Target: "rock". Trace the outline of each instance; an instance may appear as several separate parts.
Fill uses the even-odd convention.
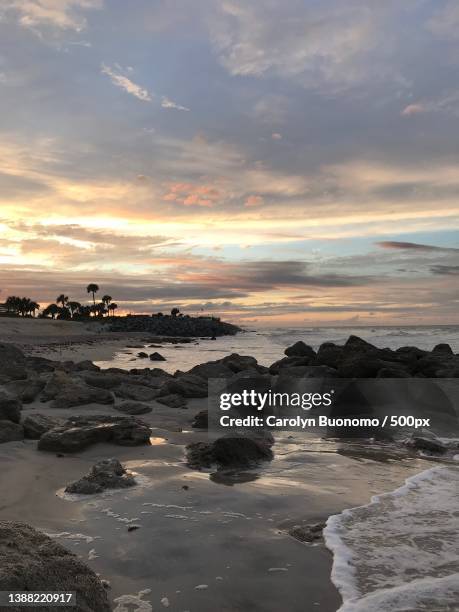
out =
[[[137,354],[137,357],[142,358],[148,358],[148,354],[146,352],[142,351]]]
[[[172,394],[177,394],[187,398],[200,398],[207,397],[208,393],[207,386],[207,382],[199,376],[188,374],[184,374],[176,378],[167,380],[162,386],[160,392],[160,397]]]
[[[76,592],[76,605],[71,607],[72,612],[110,612],[111,608],[106,591],[95,573],[74,554],[41,532],[24,523],[5,521],[0,521],[0,590],[4,591],[55,592]],[[22,605],[5,608],[11,612],[20,612],[25,609]],[[54,612],[57,608],[50,606],[40,606],[39,610],[45,612]]]
[[[377,347],[357,336],[351,335],[347,340],[344,346],[345,350],[351,350],[361,352],[376,352],[378,351]]]
[[[318,524],[306,525],[307,526],[299,525],[295,525],[288,531],[289,535],[302,542],[307,542],[309,543],[323,539],[322,538],[322,532],[325,527],[325,523],[316,523]]]
[[[32,403],[36,399],[43,389],[45,385],[45,381],[41,379],[37,378],[38,379],[33,379],[27,382],[19,396],[21,400],[24,404]]]
[[[78,416],[70,418],[62,425],[54,428],[45,433],[38,442],[38,449],[53,452],[76,452],[98,442],[105,442],[125,446],[148,445],[152,430],[147,424],[131,416],[111,416],[101,415],[85,417]]]
[[[30,356],[26,358],[26,365],[29,369],[34,371],[36,373],[46,373],[54,371],[58,367],[60,366],[59,362],[54,361],[41,357],[36,356],[32,357]]]
[[[66,408],[93,403],[106,404],[110,404],[114,403],[114,397],[108,390],[88,386],[78,378],[76,379],[71,377],[65,372],[58,370],[54,372],[41,393],[41,401],[46,401],[53,400],[52,408]]]
[[[17,399],[5,394],[0,392],[0,420],[9,420],[15,423],[20,423],[22,405],[21,401]]]
[[[116,386],[114,390],[115,395],[120,398],[143,402],[147,402],[155,399],[158,395],[158,390],[144,385],[123,383],[123,384]]]
[[[285,357],[273,363],[269,368],[269,372],[274,375],[278,374],[285,369],[290,369],[298,367],[304,367],[309,365],[311,361],[311,358],[302,356],[297,357],[293,356],[294,357]]]
[[[186,408],[187,403],[185,398],[180,395],[172,393],[167,395],[156,398],[156,401],[162,404],[172,408]]]
[[[435,346],[432,351],[433,354],[441,354],[453,356],[454,354],[452,349],[450,345],[446,343],[442,343]]]
[[[23,422],[24,434],[26,438],[33,439],[39,439],[42,435],[60,424],[60,420],[54,419],[39,413],[35,413],[27,416]]]
[[[219,360],[220,361],[212,361],[201,364],[193,367],[187,374],[189,376],[196,376],[201,378],[206,381],[210,378],[227,378],[232,376],[235,372],[228,365]]]
[[[23,352],[12,344],[4,343],[0,343],[0,369],[3,369],[3,367],[8,367],[14,364],[24,364],[26,360]]]
[[[24,440],[24,430],[22,425],[16,423],[9,420],[0,420],[0,443],[7,443],[5,442]],[[1,575],[1,568],[0,570],[0,577]]]
[[[153,352],[149,357],[151,361],[166,361],[166,358],[161,355],[161,354],[157,352]]]
[[[294,344],[286,349],[284,352],[285,355],[289,357],[308,357],[312,359],[316,358],[316,353],[310,346],[306,344],[302,341],[299,341]]]
[[[415,435],[406,441],[406,446],[413,449],[422,451],[426,451],[435,453],[442,454],[446,453],[447,447],[439,440],[433,436],[422,435]]]
[[[135,478],[129,473],[126,470],[116,458],[109,458],[101,461],[94,465],[86,476],[84,476],[79,480],[69,485],[65,488],[65,492],[77,494],[91,494],[103,492],[108,489],[125,488],[133,486],[136,484]]]
[[[197,469],[204,467],[208,468],[215,464],[221,467],[250,467],[263,460],[270,460],[274,457],[270,447],[271,443],[268,438],[258,437],[250,437],[234,435],[220,438],[211,443],[203,442],[192,443],[187,446],[187,462],[190,467]]]
[[[195,415],[192,423],[192,427],[195,428],[204,429],[208,429],[208,410],[201,410]]]
[[[96,372],[100,371],[101,368],[93,363],[92,361],[88,360],[84,360],[75,364],[73,369],[76,371],[87,371]]]
[[[116,408],[115,409],[126,414],[133,415],[137,415],[149,413],[152,411],[152,407],[140,402],[131,401],[127,401],[113,407]]]
[[[340,363],[343,356],[344,351],[344,347],[335,344],[331,342],[326,342],[321,345],[318,350],[316,360],[317,365],[326,365],[333,368],[337,369]]]
[[[0,384],[3,384],[12,381],[26,380],[28,375],[26,370],[22,365],[13,364],[5,364],[1,366],[0,373]]]
[[[416,363],[416,374],[421,374],[428,378],[457,378],[459,375],[459,358],[453,354],[451,354],[445,350],[430,353],[419,359]]]

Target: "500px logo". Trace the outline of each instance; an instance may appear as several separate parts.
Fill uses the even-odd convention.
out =
[[[240,393],[222,393],[220,396],[220,409],[225,411],[235,407],[250,407],[260,411],[266,408],[283,407],[299,407],[304,410],[308,410],[319,407],[329,407],[333,401],[334,390],[324,393],[284,393],[269,391],[262,393],[257,392],[254,390],[245,390]]]

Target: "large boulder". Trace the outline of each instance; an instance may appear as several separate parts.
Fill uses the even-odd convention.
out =
[[[7,443],[5,442],[24,440],[24,430],[22,425],[16,423],[9,420],[0,420],[0,443]]]
[[[103,404],[110,404],[114,403],[114,398],[112,393],[107,390],[89,386],[79,379],[73,378],[63,371],[55,371],[51,376],[41,394],[41,401],[46,401],[53,400],[51,406],[54,408],[66,408],[94,403]]]
[[[45,385],[45,381],[39,378],[32,378],[34,379],[29,379],[23,387],[21,392],[19,396],[21,400],[25,404],[29,404],[36,400],[39,395],[43,389]]]
[[[60,424],[60,420],[49,417],[39,413],[32,414],[29,414],[23,421],[24,434],[26,438],[33,439],[39,439],[42,435]]]
[[[14,364],[24,364],[26,360],[24,353],[18,348],[11,344],[5,343],[0,343],[0,368],[9,367]]]
[[[202,429],[208,429],[208,411],[209,410],[205,409],[200,411],[195,415],[193,420],[192,425],[193,428]]]
[[[316,358],[316,354],[312,347],[306,344],[302,341],[298,341],[289,347],[284,351],[284,354],[289,357],[308,357],[312,359]]]
[[[5,521],[0,521],[0,591],[55,592],[76,592],[76,604],[70,608],[75,612],[110,612],[111,607],[108,601],[107,592],[96,574],[75,555],[43,533],[24,523]],[[55,612],[56,606],[39,606],[40,612]],[[23,612],[24,606],[14,606],[6,608],[9,612]]]
[[[65,488],[65,492],[77,494],[91,494],[100,493],[108,489],[128,488],[134,486],[136,483],[134,476],[126,470],[116,458],[109,458],[101,461],[96,464],[90,469],[89,473],[77,481],[69,485]]]
[[[27,371],[23,365],[13,364],[3,364],[0,369],[0,385],[11,381],[18,381],[27,379]]]
[[[177,378],[169,379],[162,385],[158,399],[171,394],[177,394],[187,398],[200,398],[207,397],[208,394],[207,383],[202,377],[190,374],[183,374]]]
[[[270,374],[276,375],[280,373],[282,370],[308,366],[311,362],[311,358],[308,356],[287,356],[273,363],[269,368]]]
[[[138,384],[133,384],[123,383],[114,388],[114,392],[116,396],[120,398],[125,399],[143,402],[147,402],[155,399],[158,395],[158,390],[151,387]]]
[[[9,420],[15,423],[20,423],[22,405],[21,401],[8,395],[4,393],[0,392],[0,420]]]
[[[130,415],[139,415],[149,413],[152,411],[152,407],[145,404],[141,402],[131,401],[127,401],[113,407],[118,411]]]
[[[162,404],[171,408],[186,408],[187,402],[185,398],[180,395],[175,393],[172,393],[167,395],[163,396],[157,398],[156,401]]]
[[[262,461],[270,460],[274,457],[271,449],[272,439],[269,435],[265,437],[261,435],[251,437],[236,435],[231,435],[220,438],[211,443],[203,442],[192,443],[187,446],[187,462],[189,466],[196,469],[209,468],[216,464],[219,468],[242,467],[250,467]]]
[[[319,348],[317,353],[316,362],[319,365],[325,365],[337,369],[341,362],[343,356],[344,350],[344,346],[337,345],[331,342],[324,342]]]
[[[102,442],[125,446],[132,446],[149,444],[152,430],[147,424],[131,416],[111,416],[101,415],[84,417],[78,416],[68,419],[65,423],[46,432],[40,439],[38,443],[38,450],[58,452],[77,452],[95,443]]]
[[[157,352],[153,352],[149,357],[151,361],[166,361],[166,358],[159,353]]]

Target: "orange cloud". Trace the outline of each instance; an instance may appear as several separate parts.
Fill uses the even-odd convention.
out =
[[[258,195],[252,195],[248,196],[245,202],[245,206],[247,207],[251,207],[261,205],[263,202],[263,197]]]
[[[190,183],[176,183],[169,186],[169,192],[163,196],[163,200],[176,202],[185,206],[199,206],[212,207],[221,197],[221,192],[217,189],[209,185],[197,185]]]

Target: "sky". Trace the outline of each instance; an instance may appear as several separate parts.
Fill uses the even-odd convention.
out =
[[[87,302],[86,284],[95,282],[117,302],[120,312],[149,313],[179,307],[183,312],[215,315],[246,326],[459,324],[459,3],[455,0],[215,0],[1,0],[0,11],[0,302],[10,295],[28,296],[44,306],[63,292],[79,302]]]

